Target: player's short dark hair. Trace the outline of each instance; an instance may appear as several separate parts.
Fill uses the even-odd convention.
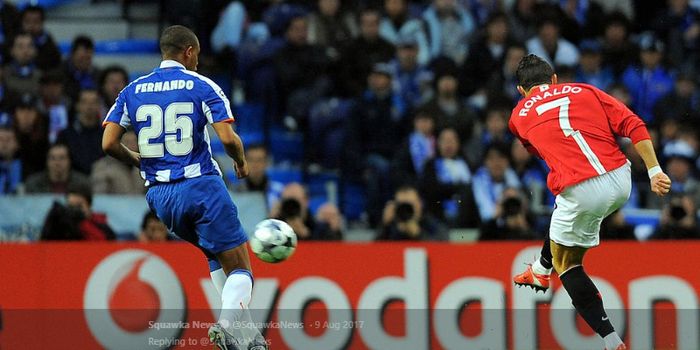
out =
[[[181,25],[173,25],[163,30],[163,31],[160,37],[159,44],[162,55],[167,56],[173,55],[181,52],[185,50],[190,46],[197,47],[199,43],[196,35],[193,31],[186,27]]]
[[[155,212],[151,210],[149,210],[144,216],[142,220],[141,229],[145,229],[150,221],[155,220],[160,222],[160,220]]]
[[[89,50],[94,50],[94,44],[93,40],[89,36],[83,35],[78,35],[80,36],[76,36],[72,42],[71,49],[71,53],[74,53],[77,49],[82,48]]]
[[[45,20],[45,13],[44,9],[40,6],[33,5],[29,5],[22,10],[21,15],[22,20],[26,14],[32,12],[38,13],[42,22]]]
[[[93,193],[91,188],[89,184],[78,183],[74,183],[69,185],[67,189],[66,195],[77,195],[83,197],[87,201],[90,206],[92,206],[93,198]]]
[[[127,71],[126,70],[126,69],[121,66],[117,65],[113,65],[104,69],[101,73],[99,81],[99,87],[102,88],[107,78],[110,74],[117,73],[121,75],[124,79],[124,81],[128,84],[129,80],[129,76]]]
[[[518,80],[518,85],[522,87],[523,89],[528,90],[535,86],[550,83],[553,75],[554,71],[551,65],[537,55],[529,54],[522,58],[519,63],[516,72],[516,76]]]

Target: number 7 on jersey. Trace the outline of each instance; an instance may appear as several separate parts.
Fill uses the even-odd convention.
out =
[[[581,133],[579,131],[572,128],[569,117],[569,106],[571,102],[569,97],[563,97],[540,105],[536,107],[537,114],[541,116],[548,111],[559,108],[559,124],[565,136],[573,138],[591,165],[599,175],[604,174],[606,171],[599,159],[592,150]]]

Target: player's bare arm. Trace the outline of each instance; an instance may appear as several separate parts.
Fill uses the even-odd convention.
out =
[[[211,124],[219,137],[228,155],[233,159],[237,177],[240,179],[246,177],[248,174],[248,166],[245,158],[244,147],[240,137],[232,128],[229,122],[220,122]]]
[[[127,148],[126,146],[121,143],[121,138],[126,130],[118,124],[109,122],[110,123],[106,123],[102,141],[102,148],[105,153],[123,162],[139,168],[140,162],[140,154]]]
[[[634,145],[637,152],[643,160],[649,173],[651,188],[651,190],[659,196],[663,196],[669,192],[671,187],[671,180],[660,168],[651,140],[646,139],[638,142]]]

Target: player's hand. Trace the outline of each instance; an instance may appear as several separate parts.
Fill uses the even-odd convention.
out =
[[[671,181],[669,177],[664,173],[662,172],[655,175],[650,179],[651,185],[651,190],[659,196],[663,196],[669,192],[671,187]]]
[[[133,151],[130,150],[130,156],[132,161],[132,165],[138,168],[139,166],[140,168],[140,159],[141,161],[140,153]]]
[[[240,163],[238,162],[234,162],[234,166],[236,173],[237,178],[240,179],[247,177],[249,173],[248,164],[247,166],[247,161],[243,160],[244,161]]]

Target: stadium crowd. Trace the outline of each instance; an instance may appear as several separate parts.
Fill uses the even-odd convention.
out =
[[[270,147],[271,129],[302,135],[304,150],[299,165],[307,172],[332,170],[340,174],[340,186],[358,185],[366,199],[361,223],[377,231],[377,240],[446,240],[448,228],[479,228],[481,240],[542,238],[554,200],[546,185],[547,165],[530,155],[507,129],[511,110],[518,100],[515,73],[520,57],[533,52],[554,65],[560,81],[592,84],[620,99],[646,121],[673,186],[671,199],[662,201],[650,193],[646,170],[627,139],[618,140],[633,165],[633,193],[626,208],[660,209],[660,225],[650,238],[700,238],[696,212],[700,202],[698,122],[700,118],[700,92],[697,87],[700,63],[700,0],[637,1],[627,0],[323,0],[313,1],[209,1],[207,6],[171,15],[171,22],[190,24],[200,37],[202,48],[202,71],[230,90],[233,103],[260,106],[263,138],[247,148],[251,177],[229,185],[233,191],[260,191],[267,197],[271,215],[288,221],[302,239],[334,240],[343,238],[345,208],[329,202],[312,209],[304,182],[278,185],[266,173],[280,160]],[[82,212],[76,239],[113,239],[105,218],[89,211],[92,193],[141,194],[146,190],[137,170],[104,155],[100,147],[102,118],[131,75],[122,66],[94,67],[94,42],[87,36],[76,37],[65,59],[44,26],[44,11],[31,5],[20,12],[7,2],[1,8],[2,78],[0,92],[0,194],[47,193],[69,194],[66,202]],[[603,223],[602,238],[636,239],[635,230],[618,211]],[[167,237],[149,213],[144,219],[142,240]],[[122,142],[136,150],[136,135],[127,132]],[[68,217],[54,206],[56,218]]]

